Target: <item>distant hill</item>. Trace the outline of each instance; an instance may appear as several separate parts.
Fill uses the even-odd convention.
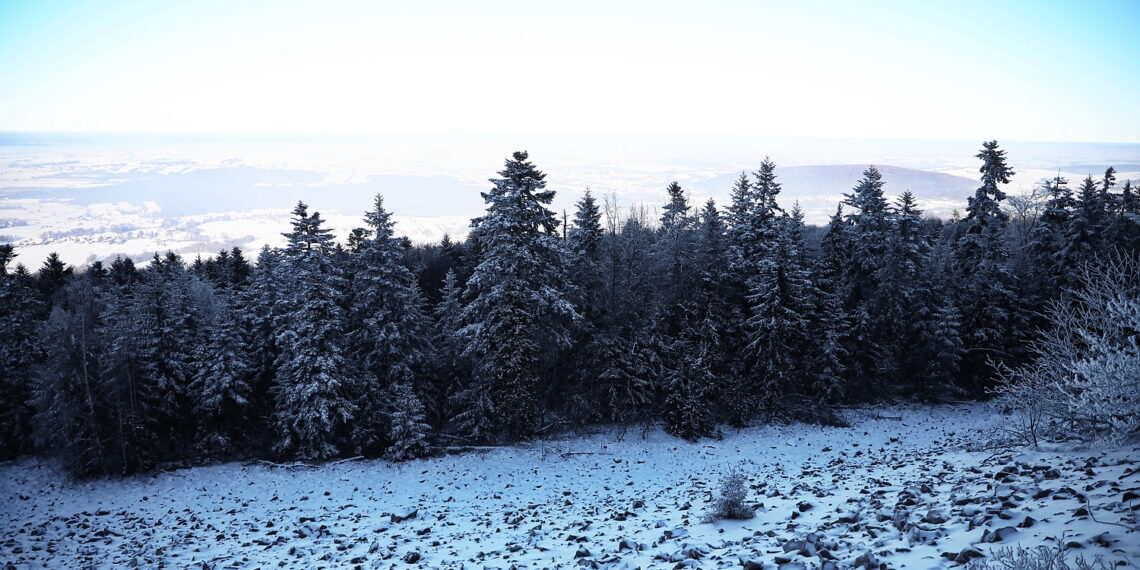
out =
[[[816,198],[822,195],[835,196],[850,192],[856,185],[867,165],[811,165],[803,166],[776,167],[777,179],[782,185],[782,197],[794,199]],[[960,200],[964,203],[966,199],[978,186],[978,181],[954,175],[886,165],[876,165],[883,178],[885,195],[893,197],[908,189],[920,199],[945,200]],[[704,192],[715,195],[727,194],[740,174],[734,173],[715,177],[692,185]]]
[[[88,180],[108,179],[105,185],[83,188],[0,188],[0,196],[11,198],[48,198],[58,200],[72,200],[79,204],[154,202],[165,216],[185,216],[265,208],[291,209],[299,200],[309,202],[312,209],[319,211],[332,210],[363,215],[377,193],[384,195],[386,208],[402,215],[419,216],[476,215],[484,208],[479,188],[448,177],[436,176],[374,175],[361,184],[326,183],[322,173],[301,170],[243,167],[197,169],[167,174],[134,172],[126,175],[115,173],[84,173]]]

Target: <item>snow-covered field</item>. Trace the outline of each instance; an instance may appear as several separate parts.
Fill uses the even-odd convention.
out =
[[[976,451],[999,416],[990,406],[890,408],[848,412],[853,427],[767,426],[725,432],[723,440],[689,444],[658,432],[629,432],[621,439],[612,431],[395,464],[378,461],[354,461],[313,468],[234,463],[116,481],[68,482],[49,461],[31,459],[0,465],[0,560],[18,568],[143,567],[194,568],[411,568],[684,567],[733,568],[752,561],[766,568],[826,568],[883,563],[889,568],[940,568],[1006,547],[1070,544],[1072,554],[1133,568],[1140,560],[1140,514],[1140,450],[1136,448]],[[754,520],[702,522],[725,470],[739,464],[750,478],[749,500],[759,506]]]

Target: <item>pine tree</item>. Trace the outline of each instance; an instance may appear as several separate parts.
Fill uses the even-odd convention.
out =
[[[387,431],[383,396],[389,388],[398,383],[414,385],[420,383],[423,370],[432,351],[430,343],[430,322],[424,311],[424,304],[415,276],[401,263],[403,250],[393,231],[394,225],[390,214],[384,209],[382,196],[375,197],[374,208],[365,215],[370,237],[364,240],[351,264],[355,269],[349,315],[352,330],[349,334],[351,353],[361,376],[354,399],[361,403],[353,433],[359,450],[366,453],[377,453],[382,450]]]
[[[80,278],[71,281],[59,291],[58,301],[43,327],[47,357],[34,387],[33,397],[38,444],[43,448],[58,452],[66,469],[75,476],[85,477],[132,473],[149,464],[149,458],[130,444],[132,437],[122,437],[135,431],[139,427],[132,417],[124,417],[122,407],[108,404],[125,402],[112,396],[101,374],[100,362],[104,346],[99,333],[102,302],[88,280]]]
[[[844,273],[847,262],[850,258],[850,240],[848,236],[848,226],[840,203],[835,214],[831,217],[820,244],[820,254],[817,268],[818,282],[822,290],[830,296],[845,300],[847,297]]]
[[[293,231],[284,234],[288,242],[280,272],[285,287],[279,300],[280,310],[275,310],[276,343],[279,350],[273,393],[275,404],[274,422],[279,436],[277,450],[305,459],[323,459],[335,456],[347,450],[347,433],[358,407],[351,399],[349,369],[344,352],[345,315],[340,303],[343,280],[333,260],[334,246],[331,232],[321,226],[324,221],[317,212],[309,215],[305,204],[299,203],[293,211]]]
[[[1048,198],[1031,236],[1029,251],[1034,260],[1036,288],[1039,297],[1047,299],[1056,297],[1065,280],[1066,269],[1063,257],[1067,239],[1065,235],[1075,204],[1071,191],[1068,187],[1068,180],[1060,176],[1060,172],[1051,180],[1045,181],[1043,188]],[[1043,305],[1044,300],[1039,300],[1034,304]]]
[[[49,305],[53,302],[55,294],[63,287],[74,272],[73,268],[62,261],[57,252],[51,252],[37,273],[36,278],[42,301]]]
[[[690,218],[689,213],[690,207],[684,190],[676,181],[672,181],[667,187],[668,203],[664,206],[661,221],[662,227],[667,233],[674,230],[683,230],[689,223]]]
[[[1104,250],[1103,235],[1108,224],[1109,213],[1104,194],[1091,176],[1087,176],[1082,182],[1077,194],[1073,210],[1065,226],[1065,247],[1061,255],[1067,268],[1075,268]],[[1072,284],[1077,276],[1070,272],[1067,276],[1068,284]]]
[[[781,219],[781,227],[768,257],[760,267],[760,271],[748,299],[751,309],[747,322],[748,336],[747,352],[752,358],[758,383],[753,386],[752,394],[769,413],[774,413],[780,401],[787,395],[803,395],[806,391],[805,364],[811,348],[811,326],[817,293],[811,279],[806,257],[803,255],[802,216],[797,206],[792,213]]]
[[[573,325],[571,346],[567,356],[561,364],[563,383],[559,388],[562,393],[557,400],[565,402],[569,413],[581,420],[596,419],[597,411],[591,403],[584,402],[600,370],[592,364],[598,347],[593,343],[607,333],[603,330],[606,325],[602,297],[603,293],[602,252],[603,231],[601,224],[601,211],[588,188],[582,199],[578,201],[573,223],[566,240],[569,254],[568,264],[575,306],[582,318]]]
[[[681,306],[686,300],[687,293],[694,284],[695,277],[692,262],[694,242],[693,230],[696,219],[690,215],[690,208],[685,192],[677,182],[673,180],[666,189],[668,200],[661,215],[660,238],[656,253],[665,278],[660,291],[663,305],[671,312],[672,333],[683,324],[675,322],[679,314],[688,309]]]
[[[914,310],[925,290],[918,284],[930,254],[930,245],[923,232],[922,212],[909,191],[904,191],[893,209],[888,212],[890,224],[882,259],[875,275],[877,288],[870,296],[871,306],[880,323],[879,349],[884,359],[877,367],[883,390],[894,391],[902,387],[906,378],[899,373],[906,366],[907,354],[912,345],[905,341],[920,315]]]
[[[734,186],[730,208],[728,233],[734,269],[745,290],[751,288],[760,265],[767,255],[779,232],[780,219],[783,213],[775,200],[782,188],[780,183],[776,181],[775,163],[766,157],[759,170],[753,173],[754,182],[750,182],[743,173]]]
[[[248,344],[245,351],[251,377],[251,420],[259,426],[267,424],[272,412],[271,388],[277,373],[277,360],[280,353],[275,324],[283,307],[281,299],[287,287],[282,268],[282,253],[266,245],[260,251],[247,289],[239,293],[243,309],[238,316],[248,334]]]
[[[222,305],[213,320],[207,324],[204,342],[199,345],[196,357],[196,373],[190,385],[194,410],[199,426],[198,448],[209,454],[229,454],[236,450],[248,427],[253,403],[252,371],[245,348],[249,344],[239,316],[236,296],[231,293],[223,293]]]
[[[134,262],[129,258],[117,257],[111,264],[110,276],[112,281],[117,285],[121,287],[126,287],[132,285],[138,281],[138,272]]]
[[[568,340],[565,322],[578,316],[563,290],[564,278],[562,242],[555,233],[559,222],[548,207],[555,193],[545,189],[545,175],[529,163],[527,152],[516,152],[500,173],[501,178],[493,179],[494,189],[482,194],[488,206],[486,214],[473,222],[473,232],[480,244],[480,261],[467,283],[467,296],[471,300],[464,310],[464,335],[469,339],[465,352],[475,361],[474,382],[492,395],[493,409],[483,403],[471,403],[465,411],[468,426],[486,426],[488,418],[472,418],[471,414],[494,413],[494,424],[511,436],[529,436],[537,428],[541,409],[542,367]]]
[[[712,435],[715,425],[713,414],[713,391],[721,382],[714,372],[714,356],[711,352],[720,339],[715,330],[704,322],[695,322],[686,328],[670,348],[673,363],[666,375],[664,411],[664,430],[675,436],[693,442]]]
[[[241,249],[237,246],[233,246],[230,251],[229,260],[229,273],[232,285],[238,288],[243,288],[248,285],[252,272],[252,268],[249,263],[245,258]]]
[[[432,331],[433,345],[436,351],[432,375],[433,381],[429,388],[425,403],[428,407],[430,418],[436,426],[443,427],[449,417],[454,404],[463,401],[457,395],[461,386],[467,385],[470,377],[470,371],[466,361],[462,356],[465,344],[459,334],[463,309],[461,298],[462,291],[454,271],[449,269],[446,273],[441,291],[441,301],[433,310],[435,321]]]
[[[873,166],[869,166],[852,192],[846,195],[843,204],[852,208],[845,220],[844,234],[847,257],[842,270],[842,304],[844,312],[852,318],[850,343],[846,347],[849,356],[848,371],[852,381],[863,388],[862,397],[878,398],[889,397],[889,382],[894,375],[895,361],[888,325],[889,304],[897,296],[893,290],[899,283],[883,282],[887,268],[888,248],[896,239],[895,220],[884,195],[881,173]]]
[[[386,402],[389,402],[387,415],[390,419],[390,430],[387,437],[391,443],[386,452],[386,457],[393,461],[404,461],[425,456],[430,452],[429,437],[432,428],[427,424],[423,405],[408,382],[397,382],[391,386]]]
[[[8,266],[17,254],[11,244],[0,245],[0,460],[9,459],[32,449],[31,418],[34,410],[30,407],[31,387],[30,378],[33,366],[39,359],[41,350],[37,332],[37,319],[40,309],[31,278],[21,266],[15,273],[9,273]]]
[[[577,204],[573,227],[569,232],[568,240],[571,257],[570,263],[578,292],[580,313],[584,316],[585,321],[592,324],[596,319],[601,284],[600,259],[603,234],[601,223],[601,211],[588,188],[584,196]]]
[[[659,339],[651,326],[643,331],[633,332],[616,330],[604,332],[592,339],[586,352],[591,357],[590,368],[598,371],[591,390],[588,394],[591,407],[597,414],[597,419],[625,424],[645,422],[651,417],[657,378],[662,374],[663,368],[660,356]]]
[[[1009,252],[1005,241],[1009,216],[999,207],[1006,194],[997,185],[1008,183],[1015,172],[1005,163],[1005,151],[998,149],[997,141],[989,141],[977,156],[984,163],[980,169],[982,185],[969,200],[964,232],[955,242],[955,269],[958,291],[956,304],[961,312],[962,339],[965,351],[962,366],[966,388],[976,393],[983,389],[985,380],[992,377],[993,368],[987,363],[994,359],[1006,360],[1016,356],[1023,331],[1019,326],[1020,313],[1019,300],[1014,291],[1014,279],[1007,266]]]

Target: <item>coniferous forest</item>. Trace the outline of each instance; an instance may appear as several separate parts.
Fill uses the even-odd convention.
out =
[[[667,185],[659,208],[622,206],[614,197],[585,194],[567,221],[549,208],[554,194],[526,152],[515,152],[483,195],[487,208],[464,240],[417,246],[399,235],[380,195],[345,243],[337,243],[318,211],[298,202],[284,247],[245,253],[236,247],[204,260],[157,254],[144,268],[123,257],[76,271],[53,254],[34,271],[19,263],[12,245],[0,249],[0,459],[36,452],[58,455],[75,476],[105,476],[253,456],[311,461],[359,455],[404,460],[459,446],[523,440],[598,422],[640,431],[656,425],[690,442],[758,422],[842,423],[836,407],[863,403],[976,399],[1005,395],[1053,403],[1042,418],[1062,418],[1085,433],[1135,434],[1140,410],[1140,279],[1140,197],[1129,181],[1118,184],[1112,169],[1074,184],[1058,175],[1027,197],[1007,197],[1001,188],[1016,174],[995,140],[979,150],[979,186],[957,220],[927,218],[911,192],[886,197],[879,170],[868,166],[825,227],[806,226],[799,208],[780,203],[780,171],[770,159],[736,179],[729,204],[693,204],[678,183]]]

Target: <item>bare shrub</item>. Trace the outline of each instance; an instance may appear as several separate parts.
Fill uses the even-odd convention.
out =
[[[990,559],[979,559],[970,561],[966,566],[967,570],[1107,570],[1111,567],[1097,557],[1090,562],[1082,556],[1078,556],[1071,565],[1067,559],[1067,550],[1060,540],[1054,547],[1044,546],[1039,546],[1035,548],[1004,548],[994,551]]]
[[[1030,347],[1037,357],[1028,365],[1017,369],[999,368],[999,382],[995,392],[1006,405],[1017,412],[1017,421],[1006,427],[1008,431],[1035,447],[1046,430],[1087,440],[1116,440],[1140,433],[1140,262],[1135,255],[1115,255],[1087,264],[1078,271],[1078,287],[1064,298],[1050,304],[1047,310],[1050,325]]]

